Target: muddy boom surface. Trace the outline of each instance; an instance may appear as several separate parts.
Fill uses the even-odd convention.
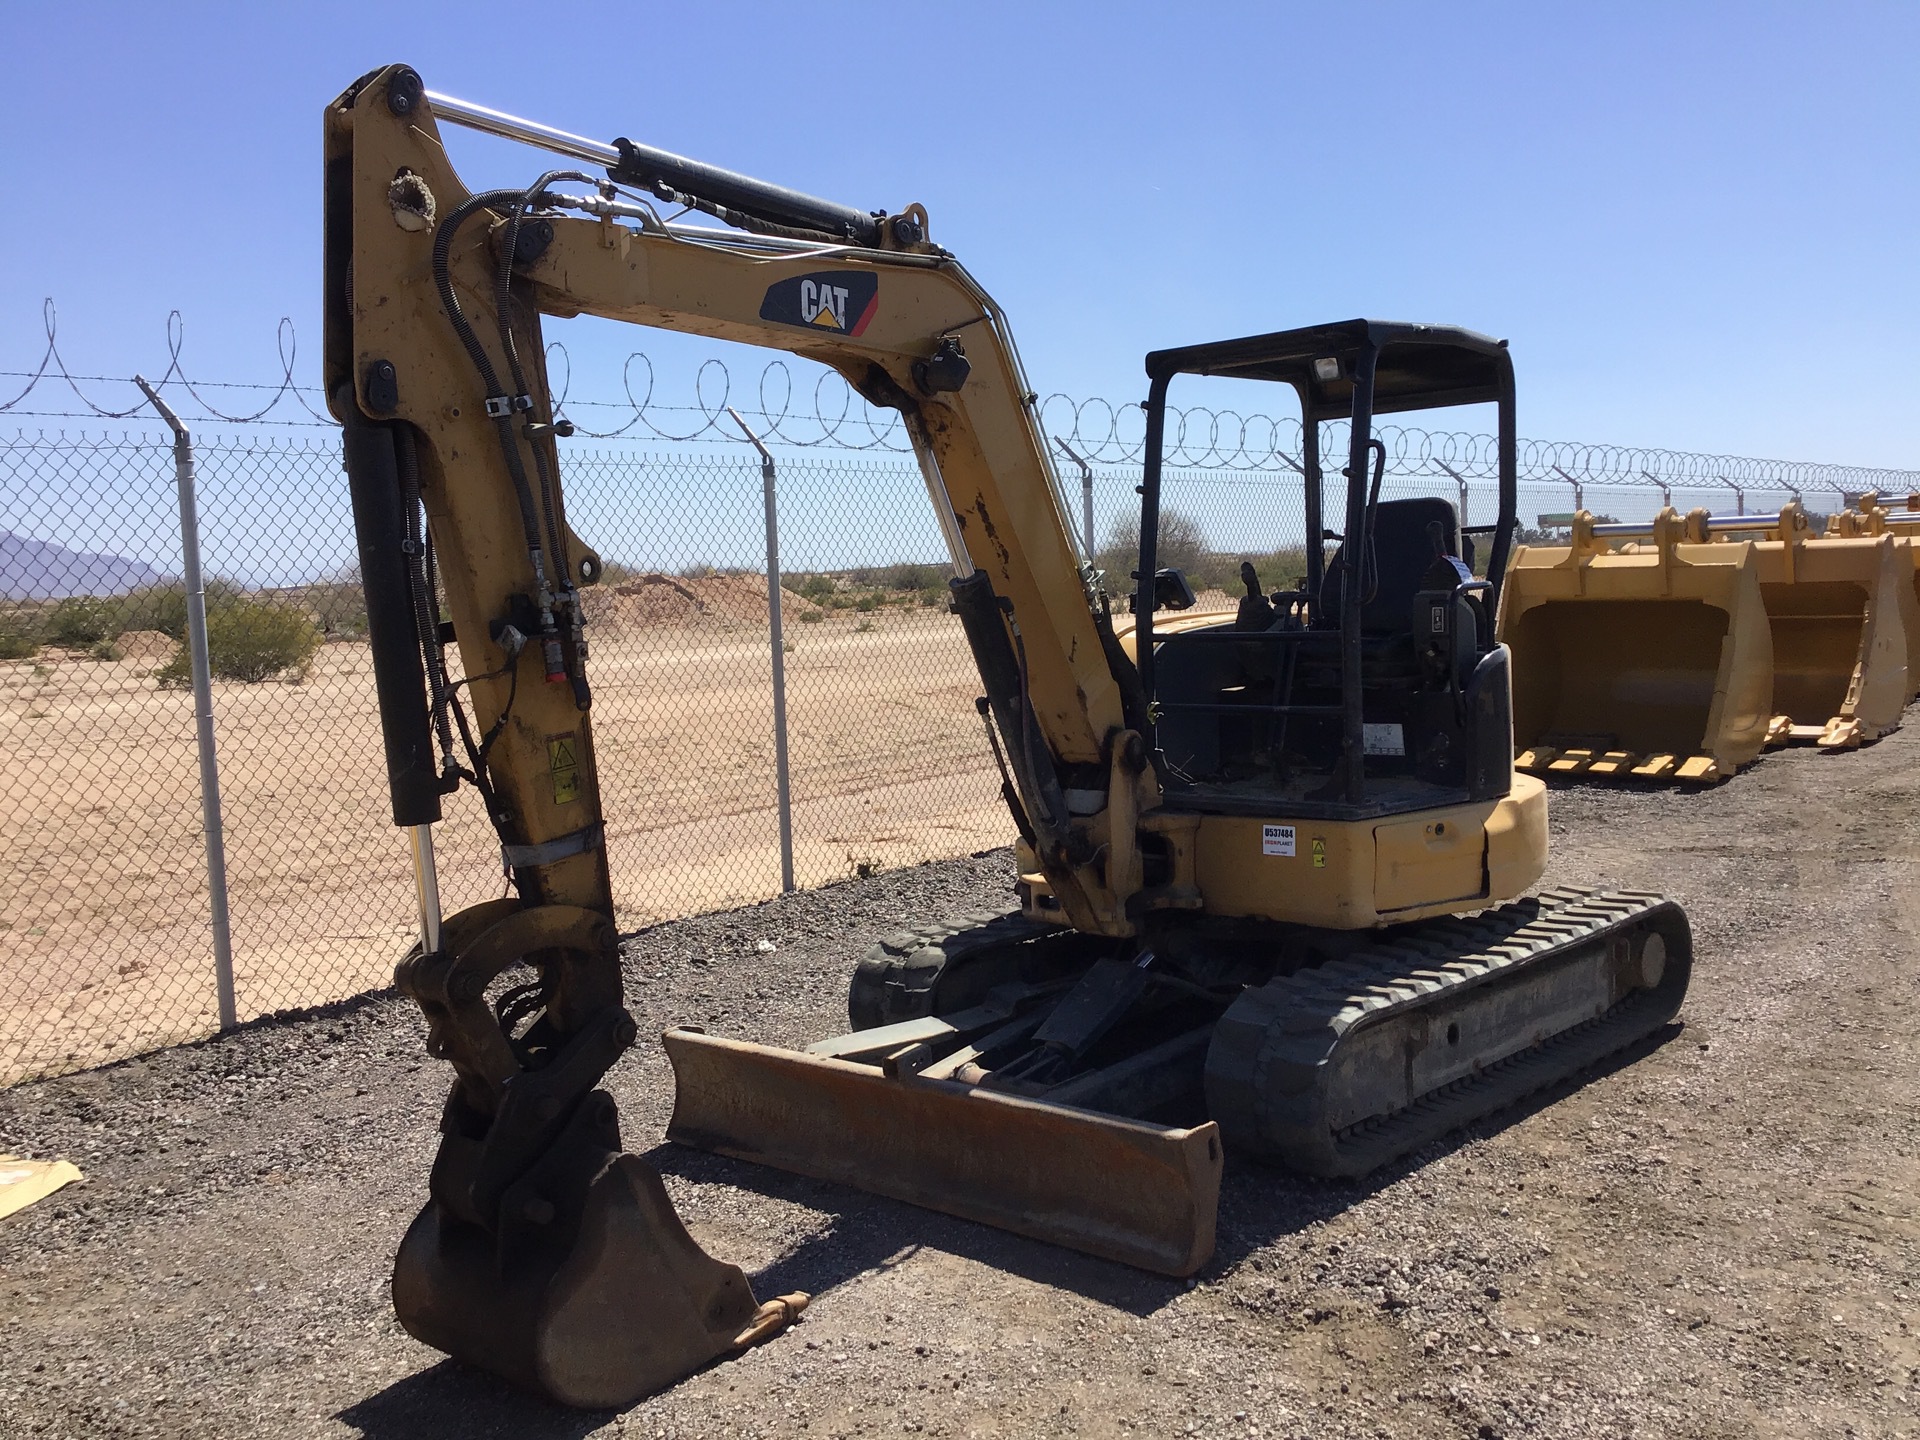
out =
[[[1691,975],[1691,938],[1684,913],[1656,895],[1557,890],[1472,916],[1415,923],[1356,938],[1343,956],[1207,995],[1195,965],[1160,981],[1168,994],[1138,1002],[1147,1013],[1114,1025],[1117,1042],[1085,1046],[1085,1065],[1064,1064],[1058,1039],[1109,992],[1098,960],[1075,975],[1062,974],[1061,936],[1009,916],[972,927],[938,926],[876,946],[855,986],[855,1010],[872,1014],[876,986],[911,976],[891,991],[886,1024],[792,1051],[673,1030],[664,1039],[678,1078],[672,1140],[846,1184],[1167,1274],[1192,1274],[1212,1253],[1221,1146],[1321,1177],[1359,1176],[1602,1059],[1660,1028],[1678,1011]]]

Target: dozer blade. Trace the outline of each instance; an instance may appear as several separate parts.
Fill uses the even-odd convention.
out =
[[[1773,642],[1751,543],[1678,544],[1661,550],[1595,553],[1574,547],[1521,547],[1510,565],[1500,599],[1498,636],[1512,651],[1513,714],[1518,767],[1533,773],[1697,782],[1723,779],[1753,760],[1762,750],[1772,712]]]
[[[854,1187],[1169,1276],[1192,1275],[1212,1254],[1222,1163],[1219,1134],[1212,1122],[1190,1129],[1160,1127],[943,1080],[889,1075],[879,1068],[675,1029],[662,1037],[676,1074],[676,1099],[669,1140]]]

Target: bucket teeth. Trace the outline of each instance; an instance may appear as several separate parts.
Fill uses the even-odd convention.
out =
[[[1869,738],[1859,719],[1837,716],[1832,718],[1820,729],[1816,743],[1822,749],[1856,749]]]
[[[1610,777],[1633,773],[1640,761],[1637,755],[1624,751],[1608,751],[1591,761],[1586,773],[1597,776]]]
[[[1776,715],[1769,718],[1764,744],[1769,749],[1785,746],[1792,740],[1794,727],[1791,717],[1786,715]]]
[[[1589,749],[1568,749],[1559,752],[1556,758],[1547,765],[1547,772],[1554,775],[1569,776],[1584,774],[1600,756],[1594,751]]]
[[[1696,755],[1690,757],[1679,765],[1674,774],[1674,778],[1679,781],[1700,784],[1713,784],[1727,777],[1713,757],[1706,755]]]
[[[1515,759],[1515,770],[1536,775],[1606,779],[1625,779],[1713,784],[1725,778],[1728,773],[1713,756],[1705,754],[1681,755],[1669,752],[1654,752],[1643,755],[1631,751],[1535,746],[1521,752]]]

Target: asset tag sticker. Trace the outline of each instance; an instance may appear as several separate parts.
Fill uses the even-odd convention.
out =
[[[550,770],[555,804],[564,804],[576,801],[579,795],[579,778],[576,736],[572,732],[548,739]]]
[[[1267,824],[1262,826],[1262,854],[1269,856],[1293,857],[1296,852],[1296,832],[1294,826]]]
[[[1394,756],[1405,756],[1404,728],[1399,723],[1363,724],[1363,753],[1367,755]]]

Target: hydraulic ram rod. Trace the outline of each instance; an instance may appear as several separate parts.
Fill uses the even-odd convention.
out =
[[[1711,515],[1706,518],[1705,525],[1708,532],[1757,531],[1770,529],[1778,523],[1778,515],[1774,513]],[[1631,521],[1627,522],[1604,522],[1593,525],[1591,532],[1596,538],[1626,538],[1651,536],[1654,532],[1654,523],[1650,521]]]
[[[878,246],[884,212],[876,215],[625,139],[609,145],[429,90],[425,95],[437,117],[467,127],[605,167],[613,180],[645,188],[661,182],[673,189],[783,225],[824,231],[864,246]]]

